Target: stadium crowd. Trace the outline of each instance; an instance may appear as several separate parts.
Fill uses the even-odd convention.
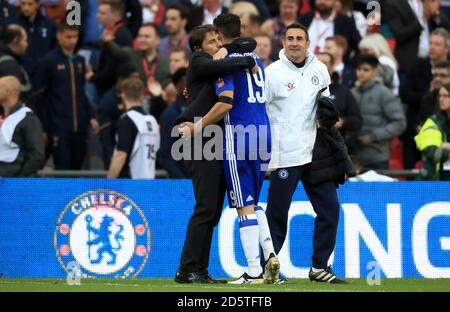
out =
[[[381,11],[367,9],[365,1],[339,0],[254,0],[242,1],[218,0],[81,0],[81,25],[77,27],[66,25],[65,0],[0,0],[0,77],[15,76],[20,83],[20,103],[25,103],[39,118],[31,118],[36,132],[25,136],[33,141],[28,151],[27,139],[20,140],[26,147],[14,162],[4,160],[1,149],[12,142],[0,136],[0,176],[33,176],[44,166],[59,170],[108,169],[116,143],[117,125],[125,109],[120,96],[123,82],[128,78],[137,77],[145,84],[145,95],[141,109],[154,116],[159,125],[161,141],[156,160],[156,167],[167,171],[170,178],[188,178],[190,174],[182,162],[176,161],[171,157],[171,146],[175,139],[171,137],[172,124],[188,104],[184,95],[186,70],[189,64],[189,33],[198,25],[210,24],[221,13],[230,12],[240,16],[242,37],[253,37],[257,42],[256,52],[266,67],[277,59],[282,46],[283,29],[297,21],[309,28],[310,50],[325,63],[332,78],[330,87],[331,97],[340,113],[340,118],[336,125],[345,139],[355,165],[361,171],[387,169],[421,169],[419,179],[449,179],[449,169],[450,108],[449,104],[450,64],[448,57],[450,47],[449,20],[439,0],[380,0]],[[0,128],[6,123],[8,114],[19,108],[12,107],[8,95],[17,93],[13,81],[0,82]],[[32,161],[22,171],[15,161],[25,162]],[[36,139],[36,133],[42,132],[41,138]]]

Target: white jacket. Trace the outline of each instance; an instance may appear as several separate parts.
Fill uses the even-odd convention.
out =
[[[303,165],[311,162],[316,135],[316,97],[319,91],[326,88],[322,95],[329,96],[330,77],[325,65],[307,50],[306,64],[301,68],[297,68],[292,62],[288,60],[283,49],[279,54],[280,59],[266,68],[266,78],[267,112],[271,123],[272,139],[272,147],[271,160],[269,166],[270,170]]]

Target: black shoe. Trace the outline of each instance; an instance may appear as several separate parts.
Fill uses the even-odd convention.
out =
[[[322,270],[318,272],[313,272],[311,267],[309,273],[309,277],[310,281],[321,282],[329,283],[334,284],[349,284],[345,280],[338,278],[332,270],[330,265],[327,269]]]
[[[208,273],[188,272],[184,272],[180,270],[178,270],[175,277],[175,282],[180,283],[189,283],[210,284],[223,284],[227,282],[226,280],[217,280],[210,277]]]
[[[205,272],[207,273],[199,273],[204,279],[208,281],[208,283],[213,284],[227,284],[227,280],[221,279],[215,279],[210,276],[209,273]]]

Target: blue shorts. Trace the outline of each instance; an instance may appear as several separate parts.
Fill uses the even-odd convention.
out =
[[[259,201],[259,198],[267,167],[269,160],[265,161],[260,159],[252,160],[244,159],[246,160],[239,160],[236,158],[236,154],[228,154],[224,156],[223,165],[223,169],[226,181],[229,206],[231,208],[240,208],[251,205],[257,205]]]

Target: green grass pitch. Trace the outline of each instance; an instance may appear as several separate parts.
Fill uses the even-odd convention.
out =
[[[68,285],[65,279],[16,279],[0,278],[0,292],[33,292],[37,291],[50,292],[76,292],[80,291],[85,292],[450,292],[450,279],[381,279],[381,285],[368,286],[366,279],[347,279],[349,285],[334,285],[319,283],[312,283],[308,280],[304,279],[290,279],[290,284],[274,285],[227,285],[177,284],[171,279],[131,279],[127,280],[107,279],[91,279],[81,280],[81,285]]]

